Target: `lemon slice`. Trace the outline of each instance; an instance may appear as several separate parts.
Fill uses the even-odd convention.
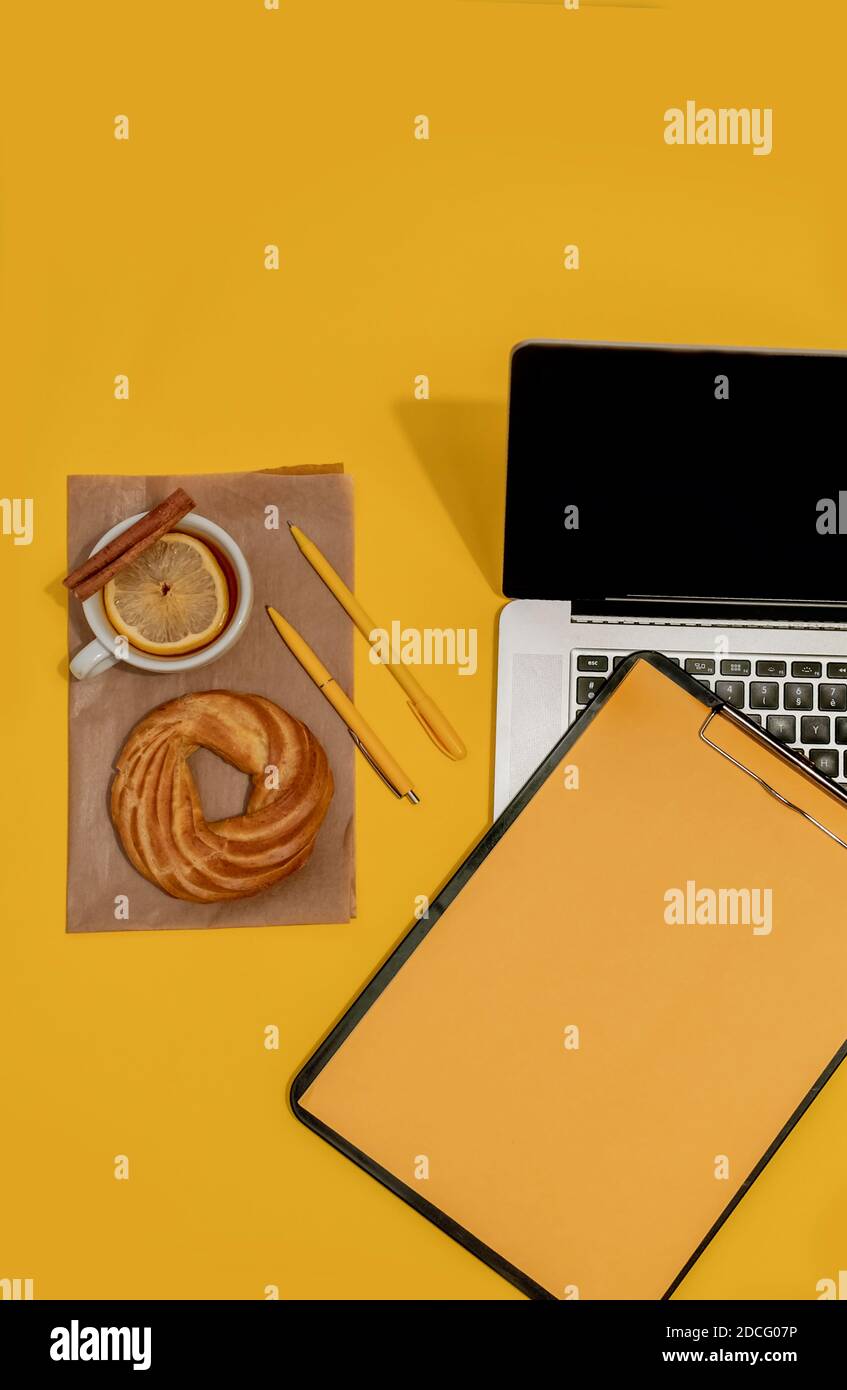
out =
[[[229,609],[228,591],[225,575],[210,549],[198,539],[185,533],[171,532],[164,535],[110,581],[104,588],[104,605],[113,628],[139,650],[156,655],[180,655],[206,645],[216,637],[225,625]]]

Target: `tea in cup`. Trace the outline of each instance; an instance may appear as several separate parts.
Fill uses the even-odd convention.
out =
[[[96,638],[70,661],[71,674],[81,680],[103,672],[119,662],[150,671],[185,671],[211,664],[232,647],[244,631],[252,607],[253,587],[249,568],[241,550],[231,536],[215,523],[192,511],[130,564],[116,573],[106,586],[83,601],[83,613]],[[93,555],[144,516],[143,512],[116,525],[92,548]]]

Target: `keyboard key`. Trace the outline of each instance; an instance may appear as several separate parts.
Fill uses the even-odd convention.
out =
[[[809,679],[816,678],[820,678],[822,674],[822,666],[820,662],[810,661],[794,661],[791,666],[791,673],[792,677]]]
[[[782,677],[786,675],[786,662],[774,660],[763,660],[756,662],[756,675],[763,677]]]
[[[751,675],[751,662],[746,659],[726,659],[721,661],[720,666],[721,675],[734,677],[747,676]]]
[[[685,661],[685,671],[690,674],[697,676],[706,676],[715,674],[715,663],[714,659],[699,657],[701,658],[687,658]]]
[[[767,732],[773,737],[784,743],[792,743],[796,738],[796,719],[794,715],[779,713],[768,715],[767,720]]]
[[[836,777],[840,770],[839,765],[840,759],[838,750],[834,748],[823,749],[815,748],[810,751],[810,758],[812,763],[817,770],[829,777]]]
[[[593,655],[582,655],[577,658],[577,672],[608,672],[609,666],[609,660],[607,656]]]
[[[787,682],[783,688],[783,706],[787,709],[813,710],[813,686],[809,683],[801,683]]]
[[[843,745],[847,744],[847,718],[836,718],[835,723],[835,742]]]
[[[838,711],[847,710],[847,685],[821,683],[818,688],[818,709],[823,710],[834,710]]]
[[[747,712],[745,717],[753,723],[761,727],[763,724],[763,720],[761,715],[754,713]]]
[[[827,663],[826,672],[828,679],[837,679],[842,680],[847,679],[847,661],[843,662],[831,662]]]
[[[779,705],[779,688],[778,684],[752,681],[750,685],[750,703],[753,709],[777,709]]]
[[[715,692],[720,698],[736,708],[742,708],[745,702],[745,685],[743,681],[717,681],[715,685]]]
[[[577,683],[576,697],[577,701],[580,705],[584,705],[590,702],[596,695],[606,682],[602,678],[585,676],[578,678]]]
[[[804,744],[813,745],[827,745],[830,741],[830,728],[831,722],[828,716],[817,715],[801,717],[801,740]]]

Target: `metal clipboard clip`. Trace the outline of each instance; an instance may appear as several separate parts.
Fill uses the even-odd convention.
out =
[[[757,773],[742,763],[707,736],[707,730],[717,715],[725,715],[739,728],[748,734],[757,737],[770,751],[778,754],[791,766],[807,775],[822,789],[840,801],[843,806],[847,806],[847,799],[813,766],[783,748],[774,748],[773,743],[753,724],[749,723],[730,706],[725,705],[711,710],[700,730],[699,736],[702,741],[755,781],[769,794],[789,809],[800,815],[841,847],[847,849],[847,843],[801,807],[784,796]]]

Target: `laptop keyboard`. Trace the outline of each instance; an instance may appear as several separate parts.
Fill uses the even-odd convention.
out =
[[[665,655],[729,704],[763,727],[774,739],[805,755],[818,770],[847,790],[847,660],[838,660],[755,655],[711,656],[693,652]],[[573,718],[583,712],[627,653],[588,649],[572,653],[570,685],[570,710]]]

